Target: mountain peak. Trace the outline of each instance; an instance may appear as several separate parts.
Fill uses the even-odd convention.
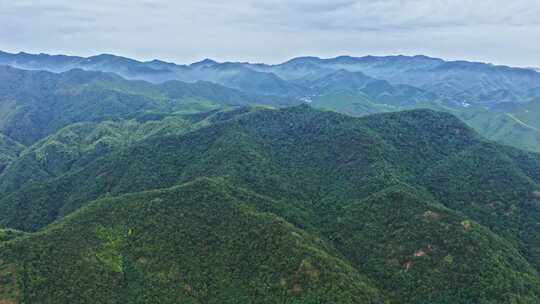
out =
[[[300,64],[311,63],[316,62],[321,60],[321,58],[312,56],[305,56],[301,57],[297,57],[289,60],[282,64],[292,64],[292,63],[296,64]]]
[[[218,64],[218,62],[208,58],[206,58],[202,60],[191,64],[190,66],[195,67],[206,67]]]

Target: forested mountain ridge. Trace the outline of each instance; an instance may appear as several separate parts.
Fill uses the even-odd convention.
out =
[[[237,84],[236,88],[270,94],[275,85],[284,87],[281,93],[300,94],[285,81],[296,80],[316,75],[320,77],[338,70],[346,70],[352,72],[362,72],[368,76],[395,84],[408,84],[446,97],[459,98],[456,102],[483,103],[496,103],[506,101],[515,101],[514,97],[524,98],[534,93],[530,91],[540,88],[540,74],[528,69],[499,66],[477,62],[459,61],[450,61],[424,56],[369,56],[361,57],[343,56],[327,59],[315,57],[303,57],[295,58],[281,64],[273,65],[228,62],[222,63],[207,59],[190,65],[179,65],[158,60],[143,62],[123,57],[105,54],[86,58],[73,56],[39,54],[37,55],[23,53],[13,54],[2,52],[0,56],[0,64],[27,69],[47,70],[61,72],[76,68],[117,73],[126,78],[147,80],[153,82],[161,82],[173,79],[192,82],[199,80],[210,81],[233,87]],[[239,85],[243,78],[249,78],[249,83]],[[258,88],[253,86],[261,81],[265,85]],[[162,75],[163,79],[154,79],[157,75]]]
[[[7,194],[29,183],[59,176],[72,170],[76,170],[85,165],[120,148],[134,144],[149,138],[161,137],[176,134],[183,134],[219,121],[224,120],[249,110],[249,108],[239,107],[221,110],[216,110],[194,114],[166,114],[152,113],[141,115],[131,119],[111,121],[75,123],[62,129],[29,147],[17,159],[12,159],[12,163],[0,177],[0,192]]]
[[[417,110],[356,118],[303,106],[281,109],[241,109],[221,114],[202,126],[183,133],[153,136],[116,148],[102,156],[16,190],[0,200],[0,221],[4,227],[41,231],[17,237],[1,245],[3,281],[13,282],[0,290],[3,298],[26,302],[41,298],[44,303],[70,303],[77,299],[99,299],[99,303],[150,302],[234,303],[234,298],[256,303],[327,303],[330,299],[343,303],[537,303],[540,298],[540,246],[536,233],[540,219],[540,156],[487,141],[452,115],[428,110]]]
[[[0,175],[6,167],[18,157],[25,147],[21,144],[15,141],[0,133]]]
[[[0,90],[0,303],[233,303],[244,302],[255,303],[540,303],[540,166],[540,156],[486,140],[482,136],[540,152],[539,87],[535,71],[467,62],[452,62],[421,56],[298,58],[276,65],[203,61],[184,66],[158,61],[142,62],[111,55],[79,57],[0,53]]]
[[[540,129],[535,126],[540,116],[540,109],[537,105],[540,98],[540,74],[531,69],[517,68],[465,61],[450,61],[424,56],[366,56],[362,57],[344,56],[326,59],[315,57],[300,57],[275,65],[234,62],[219,62],[208,59],[188,65],[182,65],[156,60],[144,62],[118,56],[105,54],[86,58],[74,56],[20,53],[16,54],[0,52],[0,64],[25,69],[50,71],[60,73],[75,69],[114,73],[131,80],[143,80],[158,84],[173,80],[178,80],[190,83],[201,81],[210,82],[241,91],[245,94],[251,95],[248,100],[257,100],[257,104],[270,104],[278,106],[287,106],[307,102],[319,108],[329,109],[355,116],[420,108],[428,108],[451,113],[459,117],[487,138],[526,150],[540,152]],[[199,96],[191,90],[190,97],[198,96],[198,100],[219,99],[217,94]],[[228,96],[235,97],[238,93],[227,92]],[[246,100],[244,96],[237,98],[238,102]],[[213,90],[223,94],[223,90]],[[199,88],[194,91],[208,90]]]
[[[29,145],[70,124],[78,122],[87,122],[129,118],[147,112],[157,112],[168,113],[180,111],[188,112],[214,109],[225,106],[267,104],[295,104],[290,99],[265,96],[252,95],[211,83],[199,82],[190,84],[174,81],[156,85],[141,81],[128,81],[114,74],[109,73],[74,70],[58,74],[49,72],[20,70],[9,67],[0,67],[0,132],[18,142]]]

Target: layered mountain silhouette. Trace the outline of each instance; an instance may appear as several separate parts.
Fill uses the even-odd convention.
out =
[[[515,101],[514,98],[530,98],[535,93],[530,91],[540,88],[540,75],[533,70],[492,65],[483,63],[462,61],[445,61],[441,59],[424,56],[398,56],[376,57],[372,56],[360,57],[343,56],[330,59],[322,59],[315,57],[301,57],[276,65],[225,62],[221,63],[208,59],[189,65],[179,65],[157,61],[143,62],[112,55],[101,55],[87,58],[58,55],[54,56],[44,54],[34,55],[23,53],[16,54],[0,53],[0,64],[27,69],[47,70],[61,72],[76,68],[87,70],[113,72],[130,79],[139,79],[155,82],[162,82],[168,80],[195,81],[210,81],[256,93],[289,95],[300,94],[301,90],[288,82],[316,75],[320,77],[335,71],[344,70],[352,72],[361,72],[373,78],[389,81],[390,83],[410,85],[436,93],[444,97],[460,99],[455,101],[473,103],[494,103],[506,101]],[[495,94],[499,94],[499,98],[490,98]]]
[[[280,64],[221,63],[208,59],[187,66],[155,60],[148,63],[111,55],[82,57],[0,53],[0,164],[0,303],[404,303],[540,303],[540,155],[530,151],[539,151],[540,74],[530,70],[459,61],[453,62],[422,56],[299,58]]]
[[[14,238],[3,245],[2,258],[5,276],[22,276],[9,287],[11,294],[42,303],[68,303],[76,299],[97,299],[104,304],[152,298],[161,303],[213,301],[276,303],[284,301],[327,302],[337,298],[340,303],[446,303],[490,302],[503,304],[511,300],[533,303],[540,298],[538,241],[540,156],[486,141],[455,117],[428,109],[356,118],[303,106],[284,109],[245,108],[191,120],[196,124],[205,119],[209,124],[181,134],[142,138],[89,161],[56,168],[56,174],[5,192],[0,204],[0,223],[7,228],[40,232]],[[54,157],[57,151],[50,151],[46,157]]]
[[[328,59],[313,57],[300,57],[275,65],[226,62],[222,63],[207,59],[188,65],[180,65],[156,60],[145,62],[107,54],[85,58],[73,56],[40,54],[36,55],[24,53],[14,54],[1,52],[0,65],[8,65],[16,68],[66,72],[73,69],[114,73],[131,80],[143,80],[157,84],[173,80],[191,83],[199,81],[211,82],[249,94],[284,99],[279,105],[289,105],[300,102],[312,102],[314,106],[338,111],[351,115],[360,116],[375,113],[421,108],[427,108],[449,112],[459,117],[486,137],[523,149],[540,152],[540,134],[538,130],[529,126],[540,117],[535,106],[527,107],[540,99],[540,74],[531,69],[515,68],[468,61],[450,61],[424,56],[392,56],[380,57],[370,56],[360,57],[344,56]],[[514,104],[522,105],[529,115],[505,111],[502,116],[499,110]],[[369,77],[372,81],[368,87],[358,87],[359,73],[363,73],[365,82]],[[330,77],[335,80],[324,84]]]

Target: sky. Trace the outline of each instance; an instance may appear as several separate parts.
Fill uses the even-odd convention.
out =
[[[335,57],[341,55],[361,56],[368,55],[412,55],[421,54],[453,60],[460,59],[526,67],[540,67],[540,0],[362,0],[358,1],[346,0],[145,0],[88,1],[68,0],[0,0],[0,50],[12,52],[63,54],[86,56],[108,53],[144,60],[158,59],[180,63],[188,63],[207,58],[223,61],[240,61],[278,63],[297,56]]]

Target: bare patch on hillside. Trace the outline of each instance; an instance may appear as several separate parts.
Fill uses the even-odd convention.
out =
[[[423,217],[428,220],[433,221],[439,220],[440,216],[438,213],[431,211],[427,210],[429,211],[424,212]]]
[[[415,257],[422,257],[426,256],[433,251],[433,246],[430,244],[424,248],[418,249],[414,254]]]
[[[316,281],[319,279],[320,273],[318,269],[309,261],[309,260],[305,259],[301,262],[301,264],[299,268],[299,272],[303,273],[312,280]]]
[[[420,249],[418,250],[414,253],[415,258],[416,257],[422,257],[427,255],[427,254],[424,250]]]
[[[0,304],[14,304],[18,303],[19,293],[17,282],[16,268],[14,264],[2,264],[2,261],[0,261]]]
[[[298,284],[294,284],[293,289],[292,287],[292,292],[295,294],[299,294],[303,291],[302,287]]]

